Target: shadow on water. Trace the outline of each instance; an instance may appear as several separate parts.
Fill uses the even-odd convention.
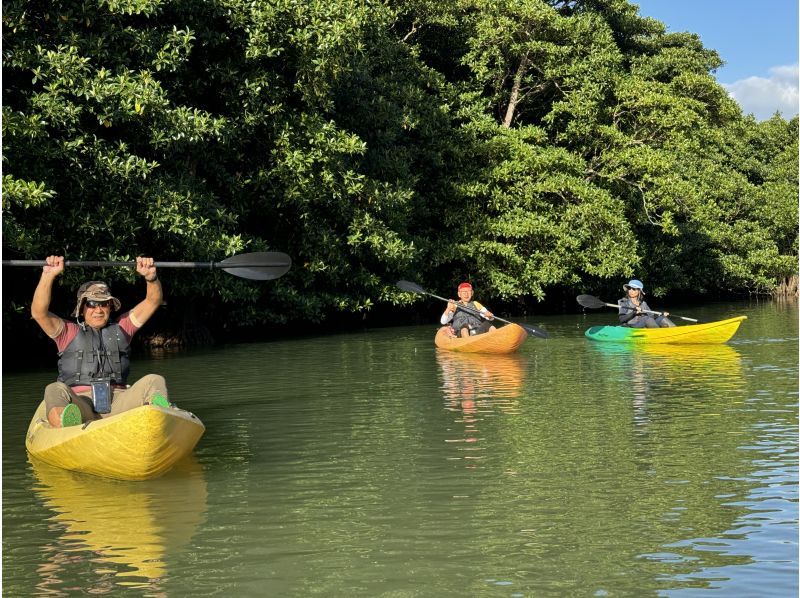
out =
[[[128,587],[159,592],[162,581],[168,574],[170,553],[188,544],[200,525],[205,522],[208,493],[203,470],[193,455],[183,461],[164,477],[144,482],[121,482],[59,469],[30,458],[34,478],[33,491],[52,515],[46,521],[53,533],[49,541],[39,549],[43,559],[37,568],[39,582],[35,585],[40,592],[54,595],[69,591],[76,570],[91,570],[90,574],[82,576],[81,592],[93,594],[108,593]]]

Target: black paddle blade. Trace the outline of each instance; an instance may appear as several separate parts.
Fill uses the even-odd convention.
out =
[[[589,295],[577,295],[577,301],[581,306],[594,309],[604,307],[605,303],[596,297]]]
[[[538,338],[547,339],[549,338],[549,334],[542,329],[531,325],[521,324],[517,324],[520,326],[530,335],[538,337]]]
[[[254,280],[274,280],[284,275],[291,267],[291,259],[287,254],[279,252],[255,252],[233,256],[214,265],[228,273],[242,278]]]
[[[416,284],[409,281],[401,280],[396,283],[396,286],[402,291],[420,294],[427,294],[423,288]]]

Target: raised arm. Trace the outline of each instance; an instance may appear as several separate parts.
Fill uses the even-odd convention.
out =
[[[147,286],[145,299],[134,307],[131,312],[135,324],[140,327],[144,325],[162,304],[163,296],[162,286],[158,277],[153,258],[147,257],[137,257],[137,263],[136,268],[138,273],[144,277]]]
[[[62,318],[50,312],[49,308],[51,301],[53,283],[56,277],[64,271],[64,256],[49,256],[45,260],[46,264],[43,268],[41,277],[34,293],[31,308],[31,316],[49,337],[54,338],[60,333],[64,324]]]

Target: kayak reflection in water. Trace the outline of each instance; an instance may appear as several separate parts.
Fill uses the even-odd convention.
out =
[[[466,337],[487,332],[496,328],[489,322],[495,317],[488,309],[476,301],[472,301],[473,287],[469,282],[462,282],[457,289],[459,298],[458,302],[452,299],[448,301],[448,305],[440,319],[441,324],[447,327],[452,337],[460,336]]]
[[[669,313],[665,312],[655,318],[645,312],[652,311],[643,298],[645,293],[643,283],[636,278],[623,285],[623,288],[626,292],[626,296],[618,300],[619,310],[619,321],[624,326],[635,328],[645,328],[674,327],[675,325],[668,317]]]

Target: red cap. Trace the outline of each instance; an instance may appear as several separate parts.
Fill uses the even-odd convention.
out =
[[[472,290],[473,287],[472,286],[469,282],[462,282],[458,287],[458,291],[459,291],[465,288],[468,289]]]

